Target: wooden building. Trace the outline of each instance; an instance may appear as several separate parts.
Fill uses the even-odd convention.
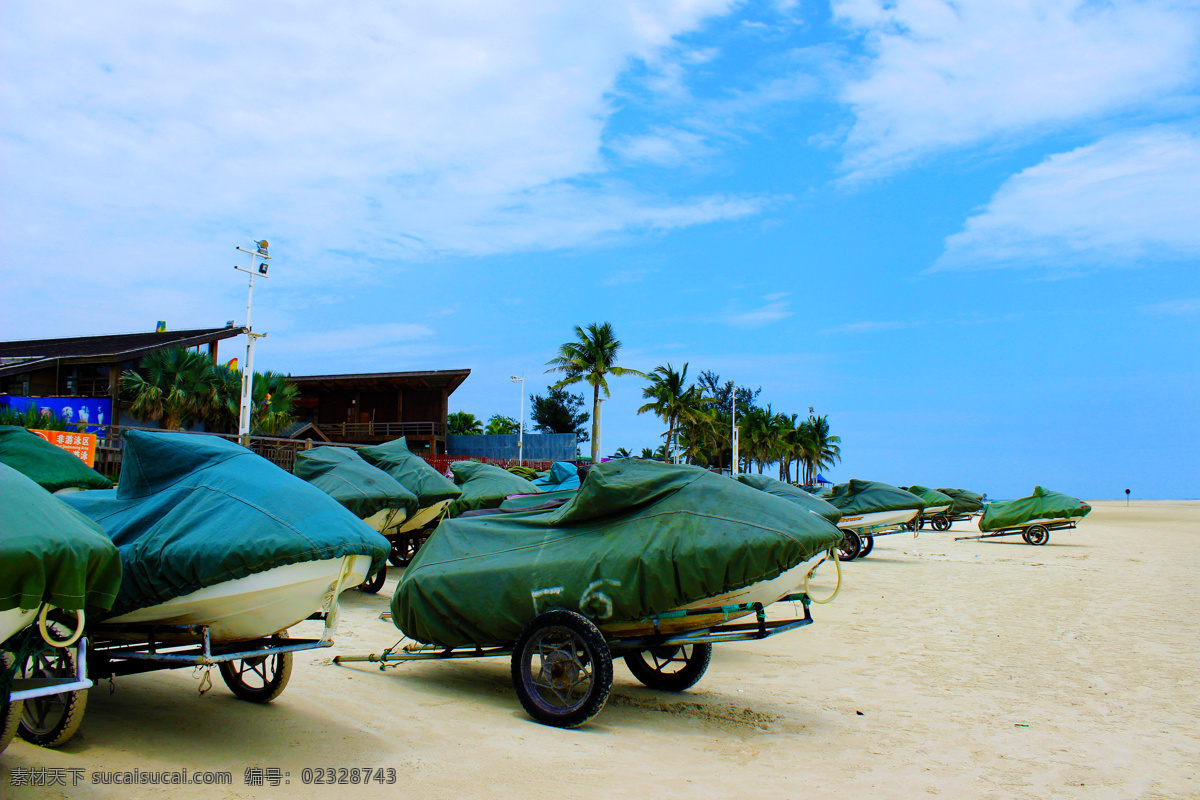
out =
[[[374,444],[405,437],[411,451],[431,455],[445,455],[446,449],[448,398],[470,374],[470,369],[334,375],[288,376],[300,390],[297,412],[297,422],[309,423],[331,442]]]

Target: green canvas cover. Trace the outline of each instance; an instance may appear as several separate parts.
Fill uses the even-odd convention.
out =
[[[535,494],[511,496],[506,498],[498,508],[503,511],[519,511],[561,503],[572,499],[578,490],[573,488],[563,490],[555,490],[542,492]]]
[[[939,488],[938,491],[949,496],[954,500],[949,513],[955,515],[972,513],[981,510],[984,506],[982,495],[964,489]]]
[[[91,489],[110,489],[113,484],[101,474],[87,466],[81,459],[24,428],[19,426],[0,425],[0,462],[24,474],[48,491],[53,492],[68,488]]]
[[[366,519],[385,509],[394,508],[404,509],[406,516],[410,516],[418,510],[418,497],[385,472],[366,462],[352,448],[336,447],[318,447],[311,450],[297,452],[293,474],[324,491],[361,519]]]
[[[93,491],[62,495],[62,499],[99,523],[121,553],[123,576],[113,615],[122,614],[188,594],[202,588],[288,564],[354,555],[370,555],[376,568],[390,551],[390,542],[344,508],[329,495],[239,445],[217,437],[180,433],[132,431],[126,434],[122,469],[117,491]]]
[[[842,518],[842,511],[828,502],[819,498],[796,486],[773,479],[768,476],[751,474],[738,474],[737,481],[769,494],[786,499],[822,516],[834,525]]]
[[[451,464],[450,468],[461,491],[461,496],[450,503],[449,516],[454,517],[471,510],[498,508],[508,495],[538,493],[540,489],[532,483],[500,467],[473,461],[458,461]]]
[[[462,491],[450,480],[433,468],[424,458],[409,451],[406,444],[406,438],[402,438],[377,446],[360,448],[356,451],[364,460],[384,471],[417,496],[420,508],[426,508],[439,502],[458,498]]]
[[[513,465],[506,468],[511,472],[516,475],[532,482],[533,482],[544,475],[533,468],[520,465]]]
[[[392,601],[394,623],[410,638],[443,646],[507,644],[513,642],[524,625],[540,612],[557,607],[580,612],[600,625],[635,620],[773,578],[836,545],[842,535],[831,523],[791,502],[698,468],[621,458],[594,466],[570,503],[553,510],[458,518],[443,522],[418,553],[402,577]]]
[[[543,491],[552,491],[572,489],[579,489],[580,483],[577,466],[569,462],[554,462],[546,475],[531,481]]]
[[[953,498],[941,491],[918,485],[906,487],[899,487],[921,498],[925,505],[925,508],[933,508],[953,505]],[[938,513],[949,513],[949,508],[944,512]]]
[[[111,608],[121,582],[121,562],[117,549],[99,526],[13,468],[0,464],[0,611],[37,608],[44,602],[71,612],[87,608],[106,610]]]
[[[853,479],[846,483],[836,485],[826,500],[840,509],[844,516],[877,512],[914,509],[923,510],[925,506],[924,501],[918,496],[894,486],[885,483]]]
[[[1090,505],[1076,498],[1060,493],[1046,490],[1037,485],[1034,490],[1032,496],[1011,501],[990,503],[986,507],[978,523],[979,531],[984,532],[1021,526],[1033,520],[1045,519],[1054,520],[1063,520],[1080,519],[1092,511]]]

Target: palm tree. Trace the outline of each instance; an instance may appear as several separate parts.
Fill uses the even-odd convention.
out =
[[[295,421],[295,405],[299,395],[298,387],[286,375],[269,371],[260,373],[255,371],[253,382],[250,427],[250,435],[270,435],[281,432]],[[218,376],[217,402],[205,417],[210,428],[236,431],[240,420],[241,403],[242,371],[218,365],[214,370]]]
[[[556,389],[584,381],[593,388],[593,402],[591,448],[591,463],[599,463],[600,411],[600,392],[603,388],[605,399],[611,395],[605,377],[609,373],[616,376],[634,375],[645,378],[645,374],[639,371],[616,366],[617,355],[622,343],[616,338],[610,323],[606,322],[601,324],[591,323],[585,328],[575,326],[576,341],[564,343],[560,348],[558,356],[546,363],[550,368],[546,372],[562,372],[567,376],[549,388]]]
[[[643,397],[652,401],[641,406],[637,411],[638,414],[653,412],[667,423],[666,442],[669,454],[673,454],[677,439],[679,423],[695,417],[700,408],[713,402],[712,398],[705,397],[699,387],[691,386],[685,388],[688,365],[686,362],[681,371],[676,372],[670,364],[657,366],[649,377],[650,385],[643,389]]]
[[[447,435],[475,435],[483,433],[483,423],[470,412],[462,411],[448,413],[447,420]]]
[[[632,458],[632,452],[626,448],[622,447],[616,450],[610,458]]]
[[[840,461],[840,437],[831,435],[827,415],[823,415],[818,417],[810,416],[807,422],[808,433],[804,458],[808,472],[806,483],[813,483],[818,471],[832,466]]]
[[[140,371],[126,370],[120,378],[120,388],[123,395],[131,401],[130,414],[140,420],[157,421],[159,427],[171,430],[182,429],[213,413],[219,402],[219,394],[223,379],[217,372],[209,356],[186,348],[176,347],[150,353],[141,360]]]
[[[489,420],[484,433],[490,435],[494,435],[513,434],[518,432],[518,424],[516,419],[497,414],[492,416]]]

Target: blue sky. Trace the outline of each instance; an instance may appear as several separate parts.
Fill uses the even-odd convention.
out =
[[[178,329],[244,319],[245,286],[233,246],[270,239],[273,277],[257,291],[258,366],[299,374],[468,367],[474,372],[451,402],[482,417],[518,411],[514,373],[541,391],[544,365],[577,324],[610,320],[625,345],[623,365],[648,370],[666,361],[759,387],[776,411],[826,413],[843,442],[843,461],[829,476],[975,488],[1003,498],[1026,494],[1036,483],[1085,497],[1197,497],[1200,369],[1200,6],[1193,2],[1072,2],[1068,0],[764,2],[614,0],[603,4],[501,3],[233,3],[11,4],[1,8],[0,337],[19,338],[148,330],[159,318]],[[636,413],[642,382],[615,378],[604,411],[603,450],[657,445],[662,424]]]

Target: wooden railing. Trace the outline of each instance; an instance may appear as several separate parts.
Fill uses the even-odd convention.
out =
[[[423,421],[421,422],[384,422],[319,424],[315,426],[324,435],[343,439],[380,438],[394,439],[404,436],[422,437],[433,436],[444,436],[447,428],[443,423],[435,421]]]

